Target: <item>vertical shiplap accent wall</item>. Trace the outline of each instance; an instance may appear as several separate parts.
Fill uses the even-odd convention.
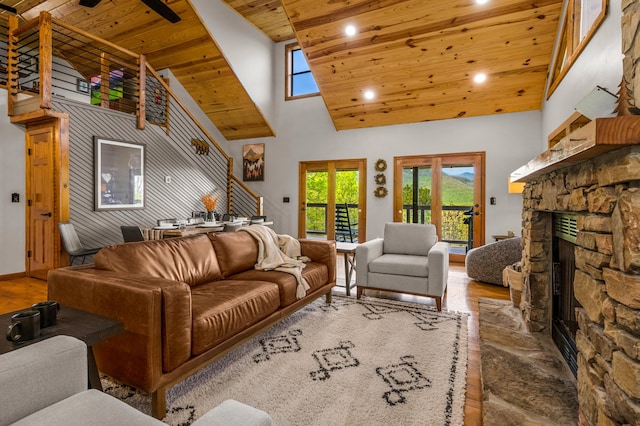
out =
[[[219,194],[218,212],[227,212],[225,193],[227,160],[212,147],[208,156],[196,155],[190,139],[197,136],[184,131],[172,130],[169,136],[158,126],[148,124],[144,130],[136,129],[136,116],[68,100],[56,99],[53,106],[54,110],[69,113],[70,209],[70,220],[75,226],[83,245],[93,247],[123,243],[120,225],[139,225],[143,227],[153,227],[158,219],[171,218],[185,219],[191,216],[191,212],[205,210],[199,198],[210,191]],[[94,211],[94,163],[93,158],[94,136],[145,145],[145,208],[140,210]],[[171,183],[165,183],[165,176],[171,176]],[[178,114],[174,108],[171,114]]]

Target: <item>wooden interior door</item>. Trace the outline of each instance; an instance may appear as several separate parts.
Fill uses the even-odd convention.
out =
[[[463,262],[468,249],[484,244],[484,152],[468,153],[399,157],[394,157],[394,222],[431,223],[435,225],[440,239],[450,243],[450,261]]]
[[[55,250],[54,246],[55,230],[55,201],[54,130],[50,125],[42,127],[30,128],[26,131],[27,144],[27,244],[27,275],[38,278],[45,279],[48,270],[55,267]]]

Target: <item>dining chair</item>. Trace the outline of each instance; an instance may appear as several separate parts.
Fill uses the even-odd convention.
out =
[[[258,224],[262,225],[266,220],[266,216],[252,216],[250,219],[250,225],[257,224]]]
[[[98,252],[101,248],[85,248],[82,244],[77,234],[73,224],[69,222],[61,222],[57,224],[60,233],[62,244],[70,259],[70,265],[73,265],[75,259],[82,257],[82,264],[84,264],[87,256],[92,256]]]
[[[134,226],[122,225],[121,230],[123,237],[124,243],[131,242],[145,241],[142,231],[139,226]]]
[[[242,225],[242,223],[225,223],[224,225],[223,232],[236,232]]]
[[[231,214],[223,214],[221,221],[226,222],[230,222],[236,219],[237,217],[237,215]]]

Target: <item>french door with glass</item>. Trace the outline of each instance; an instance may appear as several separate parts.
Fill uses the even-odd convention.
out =
[[[299,166],[299,195],[298,234],[299,238],[336,239],[336,224],[335,217],[336,205],[346,205],[353,234],[353,242],[364,241],[366,233],[366,159],[343,160],[301,162]]]
[[[471,153],[394,157],[394,221],[413,223],[433,223],[438,231],[439,240],[450,242],[450,261],[463,261],[467,251],[471,248],[484,244],[484,220],[482,204],[484,199],[484,170],[485,156],[483,152]]]

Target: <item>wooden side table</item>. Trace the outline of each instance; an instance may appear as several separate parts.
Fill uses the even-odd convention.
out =
[[[358,243],[342,242],[336,242],[336,249],[337,253],[341,253],[344,255],[345,271],[345,283],[346,295],[350,297],[350,289],[354,287],[355,283],[352,286],[351,280],[353,273],[355,269],[355,254]]]
[[[57,335],[68,335],[83,341],[87,346],[89,388],[103,391],[93,351],[93,345],[116,335],[125,330],[122,323],[116,320],[61,305],[56,325],[41,329],[41,335],[31,340],[20,342],[11,342],[3,338],[0,344],[0,354],[4,354]],[[27,308],[17,311],[0,315],[0,324],[8,327],[11,322],[11,316],[18,312],[31,309]]]

